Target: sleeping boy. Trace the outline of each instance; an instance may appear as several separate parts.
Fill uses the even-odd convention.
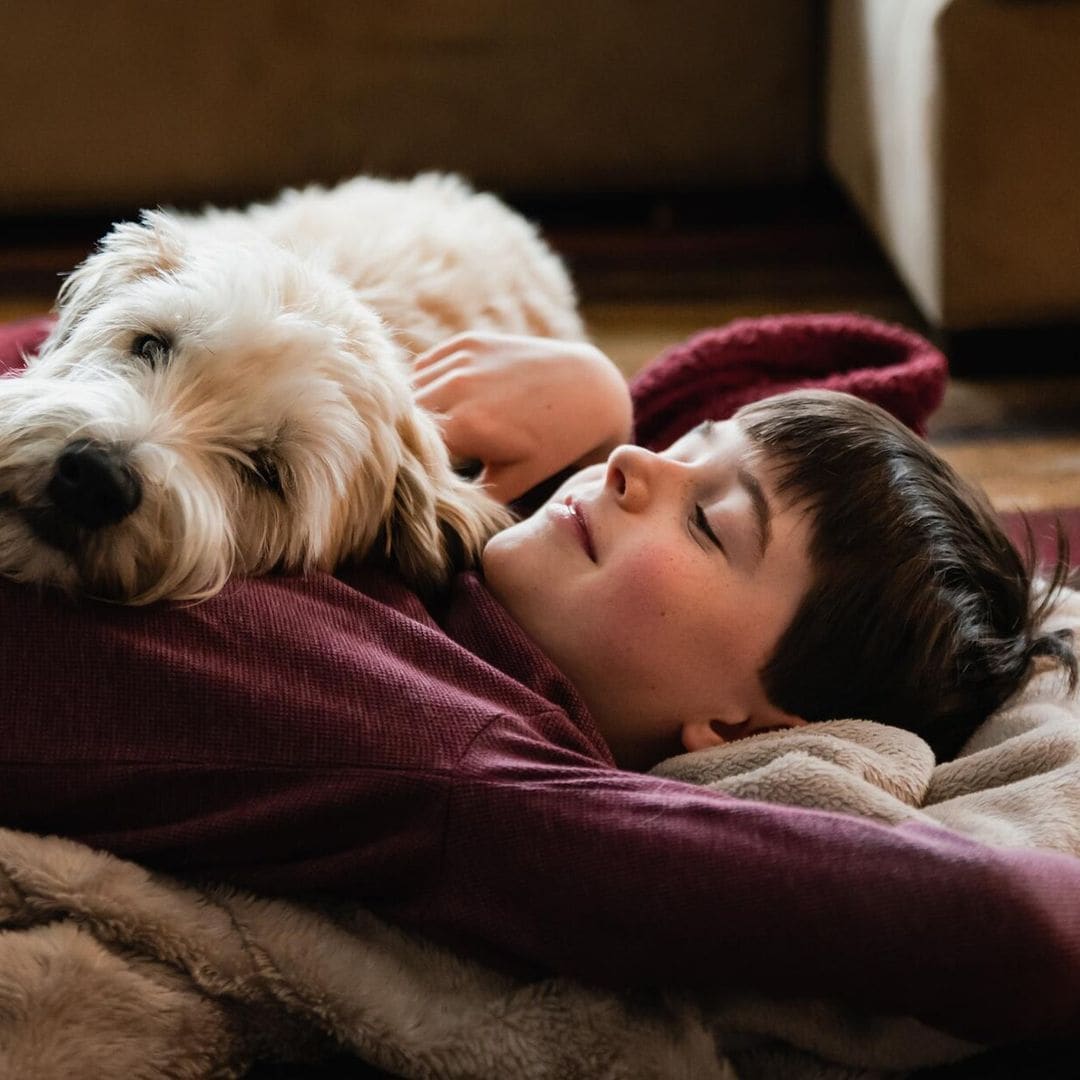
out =
[[[363,902],[392,919],[489,958],[611,985],[659,983],[841,999],[985,1040],[1069,1031],[1080,1016],[1080,923],[1061,883],[1080,896],[1080,862],[1038,851],[989,849],[948,831],[742,801],[642,772],[669,754],[820,719],[854,716],[913,728],[945,756],[1021,682],[1033,656],[1052,655],[1077,676],[1067,641],[1038,629],[1054,591],[1036,600],[1030,575],[981,499],[920,441],[879,409],[840,394],[798,393],[770,399],[693,430],[660,455],[626,444],[626,391],[591,353],[550,357],[548,368],[515,360],[537,346],[521,339],[462,342],[417,367],[421,398],[444,413],[448,446],[491,465],[530,460],[529,446],[566,445],[563,461],[544,457],[541,473],[584,463],[539,510],[489,541],[480,573],[461,573],[438,603],[426,603],[386,569],[367,564],[331,575],[236,582],[206,604],[177,608],[111,608],[0,585],[3,688],[0,820],[6,826],[73,837],[158,869],[283,894],[318,892]],[[470,387],[469,367],[504,373],[464,396],[483,403],[463,439],[444,391]],[[1015,992],[986,1000],[978,990],[1006,966]],[[592,434],[561,437],[558,425],[572,414],[598,423]],[[527,390],[547,377],[563,388],[543,399]],[[515,401],[548,418],[532,428]]]
[[[553,447],[588,449],[575,464],[597,463],[568,478],[542,509],[491,540],[482,559],[487,586],[574,684],[623,768],[646,769],[681,749],[695,750],[764,730],[841,717],[870,719],[916,731],[945,759],[952,756],[979,723],[1017,688],[1035,655],[1053,655],[1076,681],[1076,658],[1063,636],[1038,631],[1067,573],[1067,559],[1060,558],[1049,589],[1035,601],[1029,572],[980,492],[964,482],[929,446],[883,410],[847,395],[805,391],[776,396],[743,408],[729,421],[702,424],[659,455],[630,444],[627,386],[595,348],[492,335],[472,335],[448,341],[417,362],[420,401],[444,416],[444,438],[457,456],[479,458],[500,495],[510,500],[554,470]],[[537,408],[545,393],[573,407]]]

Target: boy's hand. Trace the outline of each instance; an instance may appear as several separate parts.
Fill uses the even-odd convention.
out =
[[[632,429],[631,402],[625,378],[605,355],[589,344],[531,337],[469,332],[449,339],[413,360],[413,382],[419,404],[436,414],[448,449],[453,458],[482,464],[478,479],[498,501],[510,502],[568,466],[583,466],[604,460],[614,447],[629,440]]]

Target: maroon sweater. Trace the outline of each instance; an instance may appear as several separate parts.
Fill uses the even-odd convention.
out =
[[[942,830],[913,826],[892,828],[844,816],[741,801],[687,785],[617,770],[575,690],[534,647],[473,574],[460,577],[445,605],[433,614],[397,581],[372,570],[340,577],[274,578],[235,584],[204,605],[168,610],[79,605],[0,582],[0,645],[6,668],[0,687],[0,823],[37,832],[61,832],[162,870],[219,879],[278,894],[322,890],[357,900],[445,940],[609,984],[664,981],[787,995],[836,996],[873,1009],[912,1013],[958,1032],[992,1040],[1073,1031],[1080,1027],[1080,861],[1047,853],[988,849]]]

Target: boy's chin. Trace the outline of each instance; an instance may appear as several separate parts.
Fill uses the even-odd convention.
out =
[[[518,526],[514,525],[492,536],[485,544],[482,550],[479,565],[479,570],[490,587],[498,583],[502,576],[500,570],[505,557],[509,554],[506,549],[507,543],[505,534]]]

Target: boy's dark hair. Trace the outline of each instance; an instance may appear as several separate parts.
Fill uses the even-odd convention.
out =
[[[1034,541],[1029,527],[1026,561],[1007,538],[985,496],[964,481],[929,446],[882,409],[845,394],[798,390],[746,406],[737,413],[741,425],[772,467],[779,498],[807,507],[812,517],[810,555],[815,579],[760,677],[771,703],[808,721],[852,717],[874,720],[918,732],[942,761],[955,755],[974,728],[1019,687],[1034,656],[1052,656],[1067,669],[1071,689],[1077,685],[1077,663],[1068,632],[1043,633],[1039,626],[1068,576],[1068,550],[1059,528],[1057,561],[1044,594],[1033,589]]]

